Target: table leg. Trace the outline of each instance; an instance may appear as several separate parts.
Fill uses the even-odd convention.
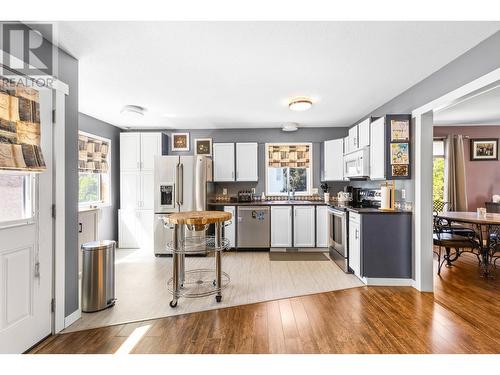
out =
[[[182,252],[179,255],[179,283],[180,288],[184,288],[185,276],[185,254],[186,253]],[[178,244],[179,242],[178,246],[179,250],[183,246],[185,238],[185,231],[186,229],[184,225],[179,225]]]
[[[179,293],[179,253],[175,250],[172,255],[173,267],[173,297],[170,303],[170,307],[176,307]],[[173,243],[177,251],[179,247],[178,234],[178,225],[176,224],[173,231]]]
[[[221,261],[222,251],[220,250],[215,251],[216,271],[216,286],[217,292],[216,297],[216,301],[219,302],[222,300],[222,296],[221,289],[222,291],[221,268]],[[215,223],[215,248],[220,249],[222,240],[222,223]]]

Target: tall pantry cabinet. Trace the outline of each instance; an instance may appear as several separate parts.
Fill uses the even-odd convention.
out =
[[[118,216],[119,224],[119,248],[148,248],[153,246],[154,194],[154,159],[156,155],[161,155],[161,133],[149,132],[145,133],[133,132],[120,134],[120,207]]]

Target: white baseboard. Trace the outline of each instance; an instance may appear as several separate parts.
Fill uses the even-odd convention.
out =
[[[390,278],[363,278],[363,280],[367,286],[409,286],[414,287],[414,280],[412,279]]]
[[[67,328],[68,327],[79,319],[81,318],[81,310],[79,309],[73,312],[73,313],[66,317],[65,318],[65,328]]]

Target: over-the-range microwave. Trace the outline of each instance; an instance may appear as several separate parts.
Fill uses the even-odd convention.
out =
[[[369,147],[364,147],[364,148],[354,151],[348,154],[344,155],[344,177],[351,178],[362,178],[369,177]]]

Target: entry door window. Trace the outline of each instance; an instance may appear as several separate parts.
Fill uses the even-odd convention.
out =
[[[0,225],[19,222],[32,219],[34,211],[33,206],[33,176],[30,174],[14,174],[0,173]]]

